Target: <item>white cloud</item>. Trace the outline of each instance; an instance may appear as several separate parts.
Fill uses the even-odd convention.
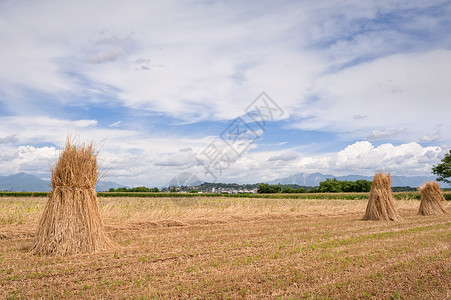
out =
[[[71,133],[74,138],[82,141],[96,141],[99,150],[100,168],[105,174],[105,179],[117,181],[128,185],[143,184],[163,184],[168,176],[178,174],[178,168],[185,168],[196,164],[192,149],[199,151],[206,146],[210,138],[192,139],[167,135],[165,137],[147,136],[140,132],[115,128],[106,129],[98,126],[97,120],[76,120],[72,121],[53,118],[41,117],[30,118],[22,117],[0,117],[0,132],[12,132],[9,136],[1,139],[5,141],[14,141],[14,143],[0,143],[0,169],[3,175],[10,175],[22,171],[46,178],[49,178],[49,167],[55,163],[57,156],[56,148],[64,146],[67,134]],[[30,146],[30,142],[34,145],[47,144],[57,145],[54,147]],[[169,165],[175,166],[172,171],[168,170]],[[174,149],[181,149],[180,152],[174,153]],[[19,143],[27,146],[14,146]]]
[[[268,158],[268,161],[279,161],[277,160],[286,161],[291,161],[297,158],[298,156],[298,154],[291,152],[286,152],[281,154],[272,156]]]
[[[397,172],[427,174],[440,149],[409,142],[451,144],[451,126],[448,114],[451,109],[451,58],[448,13],[450,9],[446,1],[380,1],[376,2],[348,1],[339,5],[334,1],[265,2],[260,5],[239,2],[157,1],[145,2],[134,0],[122,3],[103,0],[68,2],[43,0],[26,2],[0,2],[0,66],[0,107],[10,117],[0,116],[0,138],[2,170],[42,169],[52,149],[41,150],[40,143],[62,146],[68,132],[79,133],[82,139],[105,141],[101,153],[104,168],[110,170],[108,175],[128,185],[158,183],[181,172],[202,173],[202,167],[192,162],[193,155],[201,152],[213,139],[199,133],[196,138],[183,137],[180,133],[160,135],[127,125],[134,116],[121,116],[116,119],[95,120],[92,112],[111,102],[136,113],[142,111],[181,119],[188,123],[209,120],[231,120],[243,114],[246,108],[263,89],[283,110],[288,127],[338,134],[349,141],[366,139],[388,141],[402,145],[384,144],[376,147],[369,142],[356,143],[337,153],[304,156],[298,148],[275,152],[259,152],[257,143],[251,144],[252,151],[233,161],[225,179],[249,182],[308,171],[337,172],[372,172],[382,165]],[[427,12],[439,4],[441,9],[432,14]],[[33,149],[17,149],[19,145],[32,145]],[[64,119],[69,114],[73,120]]]
[[[426,142],[430,143],[431,142],[435,142],[441,139],[442,137],[440,133],[438,131],[437,133],[430,135],[424,135],[419,138],[419,141],[422,142]]]
[[[441,16],[424,16],[419,12],[438,4],[419,1],[399,2],[383,1],[379,3],[354,1],[339,5],[332,1],[323,1],[315,3],[297,2],[257,6],[233,3],[206,3],[169,1],[144,3],[140,1],[112,5],[107,1],[67,3],[44,0],[31,3],[0,6],[0,34],[5,40],[0,51],[0,85],[5,96],[14,100],[4,104],[11,109],[18,112],[26,106],[21,103],[27,95],[19,91],[23,89],[49,93],[64,103],[74,96],[100,94],[133,108],[159,112],[191,122],[208,119],[232,119],[243,113],[243,109],[264,89],[286,111],[285,118],[294,113],[309,119],[299,127],[307,129],[329,128],[341,132],[357,131],[364,123],[366,131],[359,138],[369,137],[371,131],[410,127],[413,117],[399,116],[405,113],[423,111],[418,101],[440,103],[450,93],[446,84],[449,80],[449,54],[446,50],[419,54],[395,55],[329,75],[330,71],[351,64],[360,59],[373,59],[405,50],[397,41],[420,44],[417,38],[405,35],[405,27],[439,32]],[[409,23],[401,23],[390,26],[374,21],[380,14],[389,16],[395,14],[414,14]],[[415,137],[432,135],[425,127],[421,132],[411,131]],[[320,102],[303,104],[309,95],[318,96]],[[389,123],[382,128],[367,128],[370,124]],[[78,97],[73,104],[77,105],[85,101]],[[367,115],[367,118],[352,118]]]
[[[107,126],[111,127],[119,127],[119,126],[122,122],[123,121],[118,121],[113,123]]]
[[[406,128],[402,129],[398,129],[380,130],[373,130],[367,138],[367,139],[372,140],[378,140],[389,139],[394,137],[397,135],[404,134],[408,132]]]
[[[396,146],[392,144],[388,143],[375,147],[368,141],[357,142],[334,154],[308,158],[299,161],[299,166],[308,168],[312,171],[319,171],[325,173],[332,173],[337,175],[358,174],[370,175],[379,170],[383,170],[398,175],[428,175],[431,171],[432,164],[437,162],[443,154],[443,149],[439,147],[422,147],[420,144],[413,142]]]
[[[0,165],[1,175],[11,175],[19,172],[23,172],[46,177],[49,173],[49,168],[54,162],[57,155],[57,150],[53,147],[44,147],[38,148],[31,146],[8,147],[2,146],[0,149],[2,154],[0,156]]]
[[[0,144],[7,144],[11,143],[12,144],[17,143],[18,140],[16,135],[8,135],[8,136],[1,138],[0,139]]]
[[[212,169],[219,182],[253,183],[272,180],[299,173],[307,173],[320,172],[325,174],[344,175],[352,174],[371,175],[375,172],[383,170],[394,175],[430,175],[432,165],[440,161],[447,149],[439,147],[424,147],[416,143],[409,143],[396,146],[388,143],[376,147],[368,141],[361,141],[353,144],[338,152],[318,155],[306,155],[296,151],[288,152],[273,151],[248,153],[232,161],[222,172]],[[180,173],[186,172],[196,175],[202,181],[212,181],[213,177],[205,173],[205,168],[197,163],[195,155],[203,150],[202,146],[206,145],[206,141],[197,141],[200,147],[196,147],[196,152],[190,149],[184,149],[171,153],[149,149],[136,152],[131,149],[114,150],[106,143],[99,153],[100,167],[104,175],[103,180],[110,180],[132,186],[144,185],[149,186],[160,186],[165,184],[172,178]],[[14,146],[1,145],[0,164],[1,175],[8,175],[22,171],[44,177],[49,177],[49,167],[55,163],[57,156],[57,150],[53,147]],[[170,143],[170,140],[148,140],[149,145],[161,143]]]
[[[211,119],[231,119],[243,113],[243,109],[263,90],[273,96],[281,106],[294,106],[303,95],[317,69],[318,62],[314,53],[303,52],[292,43],[278,40],[291,41],[293,24],[286,21],[298,22],[301,10],[297,8],[297,15],[291,12],[291,4],[257,7],[240,4],[240,8],[248,11],[248,16],[237,14],[236,4],[214,3],[207,5],[191,2],[166,1],[162,3],[134,1],[130,3],[112,5],[106,1],[95,2],[83,1],[71,4],[52,1],[40,1],[27,5],[5,6],[0,15],[0,33],[6,40],[0,52],[0,83],[4,85],[3,93],[11,98],[23,99],[26,95],[16,93],[20,88],[51,94],[63,102],[75,95],[91,94],[93,88],[103,92],[100,87],[112,87],[115,99],[130,107],[160,112],[189,121]],[[11,103],[6,104],[19,113],[20,108]]]
[[[129,49],[133,48],[134,40],[129,35],[123,38],[119,38],[115,36],[103,37],[99,39],[92,42],[92,45],[88,55],[87,54],[86,61],[89,63],[99,63],[112,62],[124,56]]]
[[[163,155],[157,158],[153,163],[155,166],[178,167],[183,167],[192,166],[195,164],[197,164],[194,153],[190,150],[186,150],[191,148],[185,148],[176,153]]]
[[[431,169],[433,165],[440,161],[446,151],[446,147],[438,147],[434,146],[424,147],[415,142],[397,145],[387,143],[376,147],[370,141],[361,141],[353,144],[338,152],[314,155],[302,153],[295,149],[291,152],[284,152],[276,151],[249,153],[241,157],[234,163],[219,177],[219,181],[250,183],[269,181],[295,174],[320,172],[324,174],[342,175],[357,174],[370,176],[379,171],[390,172],[394,175],[417,176],[421,175],[426,176],[431,175]],[[211,177],[189,170],[203,180]]]
[[[389,139],[397,141],[419,141],[421,137],[433,135],[437,130],[437,126],[442,126],[442,137],[451,136],[451,127],[449,121],[448,113],[451,109],[451,102],[449,98],[451,91],[451,51],[441,50],[420,54],[398,54],[355,66],[321,78],[312,93],[319,98],[304,105],[298,115],[305,119],[297,125],[300,129],[311,130],[321,130],[339,133],[349,132],[353,138]],[[358,119],[354,116],[366,116]]]
[[[40,143],[44,142],[49,143],[60,144],[65,141],[68,133],[75,133],[88,132],[97,125],[97,120],[77,120],[73,121],[61,119],[39,116],[32,117],[16,116],[0,117],[0,132],[9,132],[16,137],[16,141],[23,143],[37,142]],[[103,140],[106,135],[96,140]]]

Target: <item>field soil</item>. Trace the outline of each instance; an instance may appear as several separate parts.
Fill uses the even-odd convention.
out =
[[[121,299],[126,298],[149,299],[161,298],[206,299],[332,299],[451,299],[451,215],[435,216],[417,216],[419,200],[396,200],[396,206],[401,216],[402,221],[361,221],[367,202],[362,200],[215,198],[100,198],[101,213],[108,236],[116,243],[116,248],[109,252],[58,257],[48,256],[34,256],[29,253],[46,198],[0,198],[0,299],[42,298],[69,299],[89,298],[96,299]],[[451,213],[451,201],[444,204]]]

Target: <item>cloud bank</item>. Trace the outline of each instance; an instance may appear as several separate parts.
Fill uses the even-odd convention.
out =
[[[255,182],[283,177],[300,172],[355,173],[369,174],[381,169],[404,175],[426,175],[451,144],[451,124],[448,114],[451,109],[451,18],[451,4],[447,1],[348,1],[342,4],[332,0],[320,1],[237,2],[167,1],[79,1],[75,3],[47,0],[28,2],[7,0],[0,3],[0,150],[0,172],[5,175],[24,170],[44,176],[68,133],[80,134],[80,138],[99,142],[104,167],[111,179],[130,185],[161,185],[178,173],[191,172],[201,178],[205,175],[195,159],[237,117],[244,117],[246,107],[264,90],[285,112],[271,123],[244,155],[234,158],[230,167],[221,177],[222,181]]]

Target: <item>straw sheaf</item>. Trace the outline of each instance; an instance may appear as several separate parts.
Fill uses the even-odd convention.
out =
[[[35,254],[66,255],[80,253],[88,253],[99,252],[111,249],[113,245],[106,235],[100,215],[95,187],[99,174],[97,167],[97,157],[92,144],[73,145],[68,138],[66,146],[62,151],[56,164],[51,170],[52,190],[41,218],[32,251]]]
[[[94,188],[99,178],[99,173],[97,163],[97,155],[95,152],[93,144],[89,144],[73,145],[69,139],[67,145],[61,153],[58,161],[55,166],[51,171],[51,178],[53,187],[65,187],[86,189],[89,188]]]
[[[381,172],[375,174],[373,179],[372,186],[367,207],[363,220],[386,220],[397,221],[401,219],[395,207],[394,199],[391,192],[391,179],[389,173],[385,174]]]
[[[425,182],[419,189],[421,197],[421,200],[418,213],[420,215],[433,215],[450,214],[445,209],[442,203],[446,200],[445,199],[438,183],[436,182]]]

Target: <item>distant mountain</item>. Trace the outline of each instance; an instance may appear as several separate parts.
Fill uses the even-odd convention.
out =
[[[185,172],[177,175],[168,182],[165,186],[166,187],[171,187],[190,186],[198,186],[202,184],[203,182],[195,175],[191,173]]]
[[[329,174],[323,175],[325,174],[317,173],[310,174],[298,173],[300,174],[293,175],[268,182],[270,184],[297,184],[303,186],[319,186],[320,182],[325,180],[328,178],[337,178],[337,180],[346,180],[350,181],[361,180],[361,179],[365,180],[372,181],[373,177],[371,176],[354,175],[338,176],[334,176]],[[401,176],[391,175],[392,182],[392,186],[404,186],[417,187],[422,185],[426,181],[435,181],[436,177],[432,176]]]
[[[0,176],[0,191],[14,191],[37,192],[47,192],[51,190],[51,183],[43,180],[33,175],[22,172],[17,174],[8,176]],[[96,191],[106,191],[112,188],[126,187],[125,186],[114,182],[108,181],[99,181],[96,186]]]
[[[0,176],[0,191],[19,191],[34,192],[49,191],[50,189],[49,183],[35,176],[21,172],[17,174],[8,176]]]
[[[98,181],[96,187],[96,191],[107,191],[111,188],[117,189],[118,188],[124,187],[128,188],[127,186],[110,181]]]

